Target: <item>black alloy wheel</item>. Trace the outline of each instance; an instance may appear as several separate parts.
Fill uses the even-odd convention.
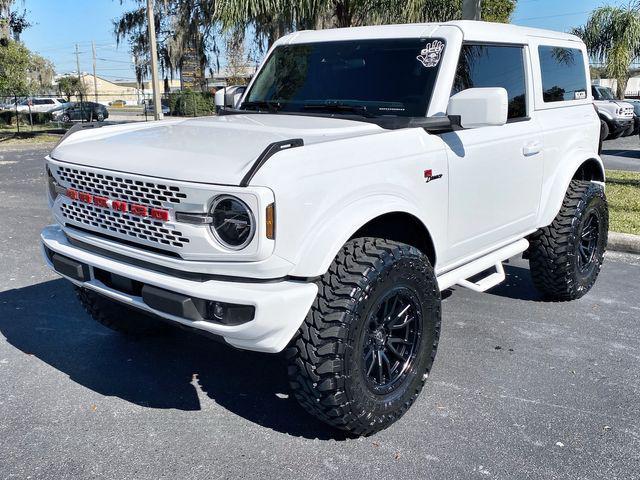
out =
[[[421,310],[413,292],[406,288],[398,288],[388,292],[381,300],[376,308],[370,313],[367,324],[368,328],[363,330],[363,347],[362,351],[363,371],[370,389],[375,393],[382,394],[390,393],[401,383],[412,366],[418,350],[422,333]]]

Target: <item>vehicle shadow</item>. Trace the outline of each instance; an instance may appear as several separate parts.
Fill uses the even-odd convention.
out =
[[[532,281],[530,272],[528,268],[506,264],[504,266],[506,278],[504,282],[488,290],[486,293],[493,295],[519,300],[541,302],[545,301],[544,297],[537,291]]]
[[[257,424],[287,434],[309,438],[345,440],[346,435],[316,420],[305,412],[290,395],[286,374],[286,364],[282,356],[241,351],[187,331],[173,329],[168,337],[132,339],[113,332],[92,321],[79,305],[68,282],[59,279],[17,289],[0,292],[0,332],[10,344],[28,355],[32,355],[69,376],[72,380],[104,396],[114,396],[144,407],[161,409],[200,410],[202,394],[207,396],[231,412]]]
[[[614,149],[612,150],[603,150],[602,153],[604,155],[609,155],[621,157],[632,158],[640,158],[640,151],[636,150],[626,150]]]

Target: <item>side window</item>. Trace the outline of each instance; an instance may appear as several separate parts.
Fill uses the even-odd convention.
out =
[[[526,89],[523,47],[515,46],[502,46],[465,44],[463,45],[454,83],[452,94],[474,87],[502,87],[507,90],[509,102],[508,118],[513,119],[526,117]]]
[[[543,88],[543,102],[553,102],[577,100],[587,99],[587,81],[585,73],[584,58],[582,50],[561,47],[545,46],[539,46],[538,50],[540,62]]]

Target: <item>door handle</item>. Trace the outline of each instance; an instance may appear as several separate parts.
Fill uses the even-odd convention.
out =
[[[542,148],[542,143],[538,141],[534,141],[524,145],[523,150],[523,155],[526,157],[535,155],[541,152]]]

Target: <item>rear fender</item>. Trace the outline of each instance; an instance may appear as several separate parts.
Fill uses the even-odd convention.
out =
[[[592,152],[584,150],[576,150],[567,161],[563,161],[556,173],[543,187],[538,225],[540,228],[551,224],[559,212],[567,190],[570,183],[579,169],[585,162],[592,161],[597,162],[603,181],[605,177],[605,172],[603,163],[600,157]]]

